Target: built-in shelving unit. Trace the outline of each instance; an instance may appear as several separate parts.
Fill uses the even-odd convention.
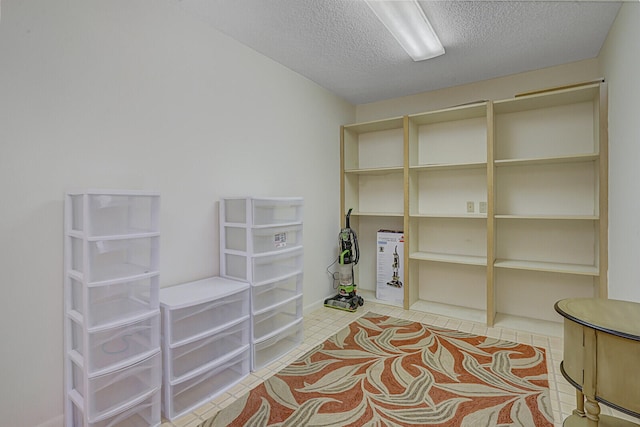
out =
[[[341,133],[341,168],[344,172],[341,176],[341,208],[344,227],[344,216],[348,209],[352,209],[350,226],[357,231],[361,256],[354,278],[360,291],[371,295],[375,295],[376,279],[375,273],[376,269],[376,232],[381,229],[403,231],[405,204],[405,178],[404,117],[344,126]]]
[[[523,318],[561,324],[552,308],[556,300],[569,297],[607,297],[607,134],[606,83],[589,84],[496,101],[486,101],[380,121],[342,126],[341,187],[341,208],[343,213],[353,207],[362,255],[357,275],[361,289],[375,283],[375,265],[362,260],[375,256],[375,232],[379,227],[405,230],[405,308],[424,308],[445,314],[458,313],[476,320],[480,314],[488,324],[518,322]]]

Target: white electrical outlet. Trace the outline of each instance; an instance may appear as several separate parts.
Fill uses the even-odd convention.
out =
[[[467,213],[474,213],[475,209],[474,202],[472,201],[467,201],[467,205],[466,203],[467,209]]]
[[[483,201],[479,202],[479,213],[487,213],[487,202],[481,202]]]

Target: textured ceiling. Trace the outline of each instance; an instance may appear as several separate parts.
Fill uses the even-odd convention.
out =
[[[620,2],[570,1],[419,1],[444,46],[446,53],[436,58],[414,63],[362,0],[178,0],[181,7],[227,35],[306,77],[354,104],[360,104],[413,94],[596,57],[618,12]]]

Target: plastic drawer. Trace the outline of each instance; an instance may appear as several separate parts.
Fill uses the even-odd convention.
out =
[[[154,273],[157,269],[159,249],[159,236],[149,237],[87,241],[88,249],[87,255],[89,260],[84,260],[83,253],[83,239],[76,237],[71,237],[71,269],[83,275],[86,282],[97,282],[135,279]],[[85,271],[85,261],[87,262],[87,271]]]
[[[299,198],[292,198],[288,199],[253,199],[253,225],[264,225],[302,222],[302,217],[303,199]]]
[[[300,223],[299,225],[275,226],[260,228],[249,228],[229,226],[224,227],[225,249],[228,249],[257,254],[279,251],[289,248],[300,247],[303,243],[303,227]],[[251,234],[251,238],[247,244],[247,232]]]
[[[223,253],[225,275],[235,279],[249,281],[254,284],[258,284],[279,279],[290,275],[293,273],[302,271],[303,267],[303,249],[300,248],[272,255],[263,255],[252,257],[242,254]],[[251,271],[247,271],[247,263],[250,262]]]
[[[219,361],[229,354],[242,348],[249,344],[250,319],[247,315],[244,320],[207,337],[173,348],[165,348],[165,360],[167,361],[165,374],[170,381],[175,381],[190,374],[199,369],[203,369]]]
[[[71,319],[71,349],[81,355],[89,375],[98,375],[108,370],[115,369],[147,357],[160,347],[160,327],[159,310],[156,310],[152,315],[137,321],[115,327],[92,331],[88,329],[88,354],[84,354],[84,338],[82,325]]]
[[[238,383],[249,374],[250,366],[250,347],[248,345],[239,351],[231,354],[220,364],[202,373],[187,379],[174,382],[165,382],[164,389],[163,411],[166,418],[172,420],[195,408]]]
[[[214,300],[175,310],[169,310],[167,319],[167,309],[163,308],[167,323],[164,327],[165,337],[168,341],[169,345],[173,346],[207,335],[224,326],[249,314],[249,289]]]
[[[252,300],[252,311],[255,312],[261,311],[278,303],[289,299],[302,293],[303,277],[303,273],[298,273],[289,276],[282,279],[257,285],[251,286]]]
[[[85,379],[79,366],[72,362],[72,392],[78,393],[88,404],[88,419],[93,422],[116,416],[127,410],[130,406],[132,401],[142,398],[161,386],[161,354],[158,350],[156,354],[134,365],[105,374],[87,379],[88,390],[85,390]]]
[[[160,388],[148,398],[130,408],[126,409],[122,412],[100,421],[87,423],[89,427],[139,427],[159,426],[161,422],[161,395]],[[75,405],[72,400],[72,426],[83,426],[84,423],[82,410]]]
[[[99,194],[69,194],[72,217],[71,230],[85,233],[89,236],[124,235],[153,232],[158,231],[158,222],[157,213],[159,209],[159,195]],[[90,224],[84,224],[85,218],[90,218]],[[85,197],[87,202],[85,207]]]
[[[222,210],[222,217],[224,222],[233,223],[240,223],[254,225],[273,225],[291,223],[298,223],[302,222],[303,212],[303,199],[296,197],[289,197],[287,198],[227,198],[223,199],[224,206]]]
[[[253,318],[253,337],[256,342],[292,324],[302,317],[302,294],[293,298],[273,307],[258,313],[254,311]]]
[[[158,310],[159,306],[158,294],[159,290],[159,277],[155,276],[138,280],[107,285],[89,287],[85,288],[81,282],[73,278],[70,279],[70,300],[69,309],[75,311],[81,315],[89,328],[105,326],[118,322],[122,323],[123,319],[129,319],[142,316]],[[87,303],[91,310],[85,310],[84,303],[84,291],[87,295]]]
[[[284,355],[299,345],[303,342],[303,319],[299,319],[296,323],[274,335],[258,342],[253,345],[252,366],[253,371],[260,369],[268,365]]]

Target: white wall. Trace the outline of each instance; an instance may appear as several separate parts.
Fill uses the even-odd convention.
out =
[[[640,160],[640,84],[638,80],[640,73],[640,57],[637,52],[640,39],[640,3],[624,3],[604,45],[600,55],[603,74],[608,82],[609,102],[609,291],[609,297],[640,302],[640,170],[637,165]]]
[[[0,411],[3,426],[60,425],[63,407],[62,342],[63,307],[62,236],[63,195],[66,190],[85,187],[158,190],[161,194],[161,287],[219,273],[217,200],[224,195],[297,196],[305,197],[305,261],[304,306],[317,305],[333,291],[324,268],[333,261],[339,224],[339,125],[354,121],[354,107],[293,72],[218,33],[183,12],[176,1],[112,0],[3,0],[0,27],[0,229],[0,335],[3,349],[0,353]]]

